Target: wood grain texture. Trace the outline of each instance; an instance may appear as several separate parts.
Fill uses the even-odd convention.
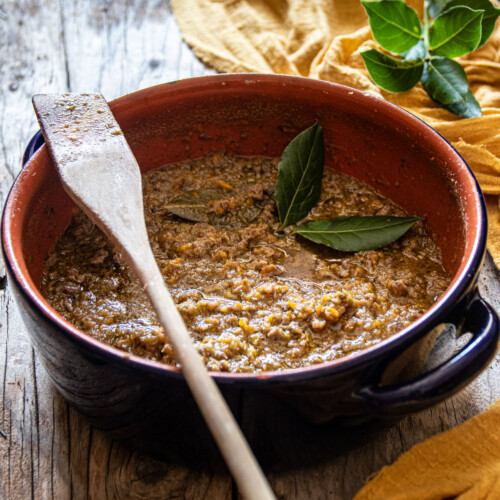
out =
[[[21,166],[21,157],[28,141],[38,129],[30,98],[35,93],[60,92],[101,92],[108,100],[143,87],[181,78],[213,73],[199,62],[182,42],[168,3],[160,0],[121,0],[97,2],[93,0],[3,0],[0,13],[0,198],[2,206],[9,189]],[[5,282],[3,266],[0,262],[0,426],[6,437],[0,436],[0,499],[194,499],[232,499],[238,497],[229,476],[212,474],[158,461],[114,443],[101,432],[93,428],[57,394],[31,346],[27,333]],[[500,397],[500,360],[498,356],[477,380],[453,398],[429,410],[409,417],[379,433],[356,435],[350,446],[339,449],[332,443],[332,458],[319,464],[288,468],[277,464],[267,475],[278,497],[285,499],[322,499],[345,500],[352,498],[370,475],[391,462],[414,444],[463,422]],[[499,312],[500,308],[500,280],[488,260],[480,281],[482,293]]]

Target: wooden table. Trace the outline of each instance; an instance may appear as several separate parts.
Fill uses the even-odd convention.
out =
[[[2,205],[10,187],[21,166],[21,158],[26,144],[38,128],[31,104],[31,96],[36,93],[71,91],[100,91],[108,99],[151,85],[186,77],[214,73],[199,62],[183,42],[167,1],[155,0],[120,0],[99,2],[92,0],[4,0],[0,5],[0,194]],[[27,333],[11,296],[2,266],[0,273],[0,389],[0,426],[6,437],[0,436],[0,498],[5,500],[90,498],[97,499],[176,499],[230,499],[239,497],[230,478],[157,461],[112,442],[102,433],[92,427],[56,393],[31,346]],[[481,411],[500,396],[500,355],[473,384],[443,404],[410,417],[348,450],[316,465],[275,471],[267,475],[278,497],[289,499],[349,499],[359,490],[369,475],[390,463],[413,445],[441,431],[454,427]],[[480,280],[482,294],[500,311],[500,285],[495,268],[488,260]]]

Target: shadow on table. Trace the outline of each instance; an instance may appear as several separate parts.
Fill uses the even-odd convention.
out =
[[[229,402],[252,449],[262,467],[268,472],[324,463],[336,456],[345,454],[371,441],[396,422],[360,422],[351,418],[338,419],[326,424],[312,424],[271,395],[265,397],[261,394],[255,396],[250,392],[238,401]],[[126,428],[114,429],[108,433],[114,440],[163,461],[195,468],[209,469],[215,472],[226,472],[226,467],[214,441],[194,402],[191,406],[185,402],[192,400],[187,393],[182,405],[168,412],[169,417],[165,421],[165,408],[158,407],[158,418],[156,421],[150,405],[145,412],[143,407],[141,413],[145,413],[153,424],[147,428],[139,425],[130,427],[128,432]],[[269,405],[266,412],[256,411],[256,405]]]

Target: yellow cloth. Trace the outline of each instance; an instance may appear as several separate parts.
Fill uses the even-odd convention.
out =
[[[500,424],[500,400],[480,415],[451,430],[447,431],[413,447],[410,451],[404,454],[392,465],[384,468],[356,495],[354,500],[433,500],[448,499],[471,500],[498,500],[500,496]]]
[[[483,117],[468,119],[461,119],[436,105],[427,95],[420,84],[409,92],[398,94],[387,93],[371,82],[359,52],[375,46],[363,8],[358,0],[172,0],[172,8],[184,38],[201,60],[221,72],[254,72],[296,74],[340,83],[378,95],[408,110],[421,118],[447,138],[471,166],[487,198],[489,220],[488,247],[497,265],[500,266],[500,22],[486,46],[460,59],[468,77],[471,89],[483,109]],[[409,4],[421,14],[422,2],[418,0],[408,0]]]

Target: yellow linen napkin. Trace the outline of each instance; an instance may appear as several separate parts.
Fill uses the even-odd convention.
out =
[[[497,401],[484,412],[459,426],[416,445],[409,451],[405,453],[392,465],[384,468],[355,496],[354,500],[435,500],[444,499],[475,500],[498,500],[500,496],[500,418],[500,401]]]
[[[375,46],[363,8],[358,0],[172,0],[172,8],[184,38],[200,59],[221,72],[254,72],[296,74],[336,82],[375,94],[406,109],[421,118],[443,135],[462,155],[473,170],[487,199],[489,220],[488,245],[496,264],[500,267],[500,22],[489,41],[480,49],[460,60],[466,71],[471,89],[483,110],[483,117],[462,119],[441,108],[431,100],[420,85],[406,93],[392,94],[384,91],[371,82],[359,52]],[[406,2],[421,14],[423,1],[410,0]]]

